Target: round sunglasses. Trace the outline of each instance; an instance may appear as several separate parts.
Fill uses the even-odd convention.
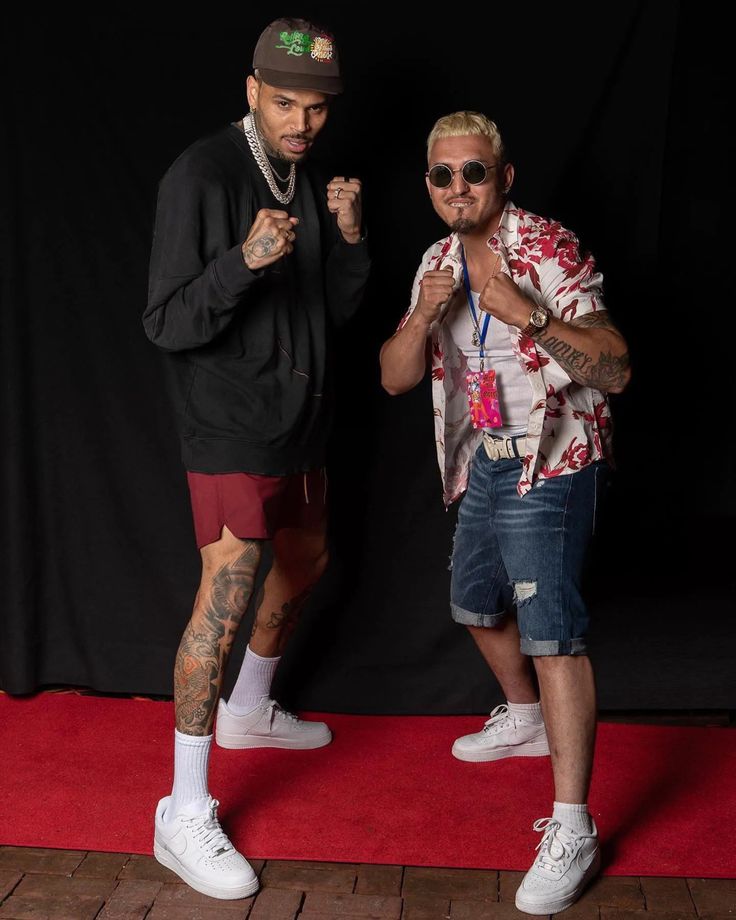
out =
[[[485,181],[490,170],[497,168],[497,164],[490,166],[476,160],[470,160],[459,169],[452,169],[445,164],[435,164],[425,175],[433,186],[439,188],[448,188],[452,182],[455,173],[461,172],[464,180],[470,185],[479,185]]]

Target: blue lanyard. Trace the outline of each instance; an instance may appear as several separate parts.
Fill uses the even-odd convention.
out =
[[[461,246],[461,258],[463,270],[464,283],[468,305],[475,328],[478,332],[479,338],[479,356],[482,362],[484,358],[484,346],[490,320],[490,314],[485,313],[482,328],[482,330],[479,325],[477,315],[473,301],[472,294],[466,260],[464,251],[464,247]]]

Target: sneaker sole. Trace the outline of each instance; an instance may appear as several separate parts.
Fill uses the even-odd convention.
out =
[[[230,900],[245,898],[255,893],[259,887],[259,881],[257,877],[250,883],[234,888],[219,888],[204,881],[187,870],[180,862],[177,857],[155,838],[154,843],[154,855],[157,861],[176,874],[186,882],[191,888],[212,898]]]
[[[518,746],[508,746],[490,751],[474,751],[470,752],[459,749],[453,744],[452,755],[459,760],[467,762],[488,762],[511,757],[529,757],[546,756],[550,754],[548,743],[544,742],[532,742]]]
[[[599,872],[601,863],[600,850],[597,850],[595,859],[586,872],[583,881],[578,889],[562,898],[540,903],[526,903],[520,898],[518,889],[515,899],[515,905],[518,910],[531,915],[547,915],[559,913],[568,908],[578,900]]]
[[[305,740],[277,738],[251,735],[233,734],[216,731],[215,740],[217,745],[222,748],[231,749],[272,748],[299,750],[309,750],[321,748],[332,742],[332,734],[311,740]]]

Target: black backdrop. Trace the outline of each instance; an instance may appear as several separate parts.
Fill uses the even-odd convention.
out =
[[[619,471],[610,491],[605,526],[591,566],[590,589],[596,624],[592,643],[603,708],[736,708],[732,658],[736,601],[730,536],[736,519],[730,301],[725,246],[728,151],[723,29],[702,4],[625,1],[598,5],[574,0],[565,4],[445,7],[427,18],[389,8],[307,2],[193,19],[109,14],[80,23],[38,17],[5,34],[1,242],[2,274],[2,615],[0,687],[14,694],[61,683],[123,693],[169,694],[174,653],[199,577],[187,496],[160,358],[141,330],[156,182],[174,157],[193,140],[242,115],[251,48],[267,20],[284,13],[304,14],[333,28],[340,43],[348,85],[318,146],[335,171],[363,177],[375,267],[365,308],[340,339],[339,372],[347,387],[330,457],[333,561],[277,676],[285,702],[321,710],[430,713],[485,711],[500,697],[466,633],[449,622],[447,561],[456,512],[442,509],[428,384],[393,400],[378,387],[377,351],[405,309],[413,273],[425,246],[444,234],[422,187],[424,139],[436,116],[461,108],[481,109],[499,121],[518,169],[513,199],[523,207],[559,218],[596,254],[607,279],[607,302],[631,343],[635,372],[632,386],[615,404]]]

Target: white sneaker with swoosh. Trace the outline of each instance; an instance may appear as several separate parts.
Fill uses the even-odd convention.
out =
[[[220,826],[216,812],[218,801],[208,796],[206,812],[191,815],[183,812],[172,817],[165,815],[172,797],[166,797],[159,802],[155,817],[154,855],[159,862],[177,874],[194,889],[213,898],[226,899],[236,899],[248,897],[258,889],[258,879],[249,863],[234,847]]]
[[[546,915],[558,913],[573,904],[600,869],[600,851],[598,845],[597,828],[591,818],[593,828],[591,834],[581,834],[551,818],[544,818],[534,822],[534,830],[543,833],[536,859],[524,878],[516,893],[516,907],[521,911],[536,915]]]
[[[215,729],[215,739],[218,746],[229,749],[239,749],[265,747],[288,749],[314,749],[329,744],[332,739],[331,731],[324,722],[306,721],[281,708],[275,700],[265,697],[252,712],[245,715],[238,715],[232,712],[223,699],[219,701],[217,719]]]
[[[519,714],[511,712],[507,704],[501,704],[494,709],[480,732],[459,737],[453,744],[452,753],[459,760],[471,762],[487,762],[509,757],[524,757],[545,756],[549,754],[549,747],[544,723],[529,721]]]

